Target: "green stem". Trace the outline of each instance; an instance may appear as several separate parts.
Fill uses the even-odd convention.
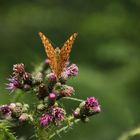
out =
[[[140,127],[139,127],[137,128],[136,128],[127,132],[125,132],[122,136],[117,139],[119,140],[129,140],[136,135],[140,135]]]
[[[59,135],[61,132],[65,131],[70,127],[74,125],[74,124],[79,122],[80,120],[81,119],[77,119],[75,120],[68,125],[63,127],[62,128],[58,130],[49,137],[49,140],[53,138],[55,135]]]
[[[64,99],[67,99],[80,102],[83,102],[84,100],[76,98],[70,97],[64,97]]]

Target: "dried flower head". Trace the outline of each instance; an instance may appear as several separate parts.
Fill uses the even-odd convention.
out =
[[[13,75],[15,76],[19,75],[23,75],[23,74],[25,71],[24,64],[22,62],[21,64],[17,64],[13,65]]]
[[[61,91],[60,90],[60,94],[64,95],[65,96],[72,96],[73,95],[75,91],[73,87],[65,85],[63,85],[63,87]]]

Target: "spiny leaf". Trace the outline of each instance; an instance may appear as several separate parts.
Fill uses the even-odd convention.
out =
[[[0,138],[1,140],[4,139],[13,140],[17,140],[13,133],[11,132],[9,128],[11,127],[9,123],[5,122],[1,122],[0,125]]]

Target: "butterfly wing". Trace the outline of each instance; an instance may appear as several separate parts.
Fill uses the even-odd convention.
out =
[[[50,63],[49,63],[52,70],[56,75],[57,71],[57,63],[55,53],[55,51],[53,47],[49,41],[49,39],[41,32],[39,32],[39,36],[41,37],[42,43],[44,44],[46,55],[47,53],[48,58],[50,61]]]
[[[71,49],[77,35],[77,33],[74,33],[74,34],[70,36],[70,38],[66,41],[61,49],[60,54],[60,59],[58,63],[58,64],[57,68],[58,66],[57,71],[57,77],[60,78],[61,77],[61,73],[62,73],[66,65],[67,60],[68,62],[70,51],[71,53]]]

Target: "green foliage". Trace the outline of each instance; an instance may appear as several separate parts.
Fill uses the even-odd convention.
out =
[[[17,140],[13,133],[11,132],[10,127],[11,129],[11,124],[10,123],[5,121],[1,121],[0,124],[0,139],[3,140]]]

